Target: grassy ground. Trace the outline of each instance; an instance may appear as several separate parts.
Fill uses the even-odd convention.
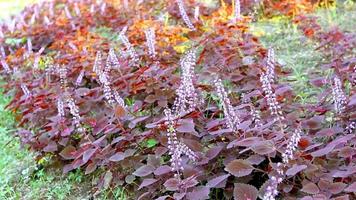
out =
[[[0,200],[21,199],[31,200],[40,199],[89,199],[91,182],[92,178],[83,175],[81,171],[70,172],[66,177],[62,175],[61,171],[46,166],[40,167],[34,160],[34,154],[20,148],[19,142],[17,138],[12,137],[14,120],[10,112],[4,111],[4,106],[8,103],[9,98],[2,95],[0,89]],[[262,20],[252,25],[252,31],[261,38],[262,43],[267,47],[275,47],[277,61],[292,72],[286,81],[291,82],[297,94],[297,98],[302,102],[311,102],[318,91],[308,86],[309,74],[318,70],[317,64],[322,58],[320,54],[314,50],[315,48],[314,44],[303,37],[301,33],[285,19],[274,18],[276,19]],[[325,28],[329,28],[335,25],[339,25],[344,31],[355,31],[353,27],[356,27],[356,13],[355,6],[350,6],[341,10],[337,9],[329,11],[321,10],[317,12],[317,16],[321,16],[321,23]],[[22,8],[24,2],[31,2],[27,0],[10,1],[0,0],[0,8],[7,12],[0,12],[0,18],[16,12]],[[125,199],[120,188],[115,188],[114,191],[104,191],[98,199]]]
[[[260,38],[265,47],[272,47],[275,49],[276,59],[281,65],[287,69],[291,70],[291,73],[285,81],[291,84],[297,95],[298,100],[302,103],[316,102],[316,95],[321,92],[309,84],[310,77],[308,75],[315,73],[329,73],[327,72],[321,72],[318,65],[322,60],[321,54],[315,50],[318,44],[305,38],[299,30],[285,18],[274,18],[272,19],[260,20],[252,25],[252,32]],[[329,29],[335,26],[339,26],[343,31],[350,32],[354,32],[356,25],[356,4],[349,4],[347,5],[342,5],[338,8],[334,8],[326,10],[322,9],[318,10],[314,15],[319,16],[319,22],[325,30]]]
[[[14,138],[12,134],[15,130],[13,127],[14,121],[12,114],[4,110],[4,106],[9,102],[9,98],[4,96],[0,90],[0,200],[25,199],[25,200],[46,199],[53,199],[57,200],[66,199],[87,199],[88,191],[84,191],[91,182],[86,179],[80,170],[72,172],[67,176],[63,176],[60,169],[46,168],[34,161],[34,154],[29,152],[25,149],[21,149],[18,138]],[[47,165],[46,161],[42,160],[43,165]]]
[[[0,0],[0,6],[1,10],[0,14],[0,18],[5,18],[11,15],[18,13],[25,5],[38,1],[39,0]]]

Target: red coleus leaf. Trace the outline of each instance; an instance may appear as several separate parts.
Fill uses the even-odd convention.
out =
[[[146,176],[150,174],[154,171],[154,167],[149,165],[144,165],[140,167],[134,172],[133,171],[133,175],[137,176],[142,177]]]
[[[195,132],[195,125],[192,119],[182,119],[178,121],[178,127],[175,129],[179,132],[186,133],[191,133]]]
[[[88,164],[87,168],[86,166],[85,174],[89,174],[93,172],[94,172],[94,171],[97,167],[96,163],[91,163],[89,164]]]
[[[300,190],[302,191],[309,194],[318,194],[320,190],[319,190],[318,186],[314,183],[313,182],[309,182],[309,183],[304,184],[302,189]]]
[[[204,200],[209,199],[210,188],[209,187],[199,186],[197,187],[195,187],[192,192],[188,192],[186,195],[186,198],[189,200]]]
[[[248,161],[240,159],[237,159],[232,161],[225,167],[225,171],[226,171],[232,174],[237,177],[240,177],[245,176],[251,174],[254,168],[252,166]]]
[[[210,158],[209,159],[209,160],[214,159],[217,155],[218,157],[218,154],[222,151],[223,147],[224,146],[217,146],[210,148],[206,153],[206,157]]]
[[[174,178],[171,178],[167,180],[164,184],[164,185],[166,189],[166,190],[170,191],[174,191],[178,190],[180,182],[178,179]]]
[[[346,192],[356,192],[356,182],[354,182],[348,186],[346,186],[348,187],[343,190]]]
[[[234,184],[234,188],[233,195],[235,200],[256,200],[258,195],[258,191],[254,186],[246,184],[240,183],[236,183]]]
[[[125,108],[121,107],[123,106],[117,105],[115,108],[115,113],[116,117],[120,118],[125,116],[126,114]]]
[[[161,165],[163,166],[159,166],[154,172],[155,175],[158,176],[165,174],[166,174],[172,171],[172,168],[171,167],[166,165]]]
[[[158,181],[156,180],[158,179],[149,178],[148,179],[144,179],[140,185],[138,189],[139,190],[143,188],[144,187],[146,187]]]
[[[117,162],[125,159],[126,157],[125,153],[121,152],[118,152],[116,153],[108,159],[111,161],[116,162]]]
[[[86,163],[88,162],[97,150],[96,148],[91,148],[87,150],[83,153],[83,162]]]
[[[311,143],[309,139],[305,137],[302,137],[299,142],[298,145],[299,148],[303,149],[307,148],[310,144]]]
[[[74,153],[76,152],[76,148],[70,145],[66,147],[60,152],[60,154],[63,158],[67,160],[74,159]]]
[[[57,146],[56,142],[52,141],[51,140],[43,150],[46,152],[53,152],[57,151]]]
[[[226,179],[231,175],[228,174],[224,174],[226,175],[222,175],[214,178],[208,181],[209,182],[205,185],[211,188],[215,188],[216,187],[220,188],[223,187],[221,188],[225,187],[225,184],[221,184],[224,182],[226,183]]]
[[[323,156],[333,151],[336,146],[346,142],[356,136],[349,134],[349,135],[343,136],[338,138],[326,145],[327,146],[323,148],[311,153],[312,156],[314,157],[318,157]]]
[[[286,171],[286,175],[290,176],[294,176],[295,175],[301,171],[307,168],[307,166],[305,165],[298,165],[294,164],[293,166]]]
[[[236,146],[249,147],[254,145],[258,143],[262,140],[260,137],[251,137],[241,140],[235,140],[229,143],[227,147],[228,149],[231,148],[235,147]]]
[[[262,141],[257,143],[256,143],[251,147],[252,151],[253,151],[258,154],[261,155],[269,154],[275,151],[274,143],[271,141]]]
[[[338,155],[340,157],[346,158],[351,157],[354,155],[356,155],[356,150],[354,148],[350,147],[345,147],[341,149],[340,148]]]

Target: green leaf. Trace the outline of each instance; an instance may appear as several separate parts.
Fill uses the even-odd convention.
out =
[[[148,139],[146,143],[146,147],[151,148],[157,145],[158,143],[158,141],[152,138],[150,139]]]

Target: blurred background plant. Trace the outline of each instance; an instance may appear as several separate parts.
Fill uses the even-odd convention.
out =
[[[60,170],[51,170],[52,163],[46,157],[37,161],[34,160],[35,155],[21,148],[18,139],[12,136],[14,120],[11,113],[4,110],[4,106],[9,103],[10,97],[3,96],[0,89],[0,199],[88,199],[90,195],[91,181],[95,175],[89,176],[85,176],[81,170],[75,170],[71,172],[67,176],[63,176]],[[315,51],[315,47],[313,43],[305,39],[300,31],[286,18],[277,16],[270,18],[263,18],[252,24],[251,28],[253,33],[260,38],[265,47],[275,46],[277,61],[292,71],[285,81],[292,82],[294,89],[297,93],[297,97],[303,103],[315,102],[313,98],[319,92],[311,87],[306,87],[309,83],[309,79],[308,75],[310,71],[315,71],[318,64],[322,58],[319,52]],[[330,4],[328,10],[320,9],[311,15],[318,15],[323,28],[327,29],[336,25],[340,26],[343,31],[350,32],[354,32],[356,18],[355,1],[347,0],[338,2],[337,6]],[[17,0],[13,1],[5,0],[0,0],[0,9],[1,7],[0,19],[4,19],[20,11],[28,4],[35,2],[37,0]],[[109,188],[101,194],[101,199],[109,199],[113,197],[116,199],[126,199],[125,190],[120,187],[115,188]],[[215,1],[209,0],[210,4]]]

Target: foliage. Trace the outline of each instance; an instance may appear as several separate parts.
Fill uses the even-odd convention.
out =
[[[317,73],[310,83],[323,89],[316,104],[304,104],[294,101],[295,95],[290,85],[278,81],[289,73],[275,61],[272,51],[264,48],[257,37],[251,34],[249,26],[250,17],[233,18],[231,5],[223,1],[214,7],[187,1],[183,6],[155,0],[145,2],[127,1],[123,4],[118,4],[114,1],[66,1],[58,0],[53,3],[40,3],[27,8],[17,17],[15,22],[1,25],[4,37],[0,38],[3,49],[1,63],[3,76],[8,83],[3,88],[14,97],[7,107],[14,114],[20,128],[17,134],[25,146],[39,153],[38,160],[51,156],[59,161],[65,173],[82,168],[89,174],[104,171],[97,180],[97,189],[108,189],[114,186],[123,186],[112,195],[124,195],[125,191],[135,199],[209,199],[248,199],[263,198],[273,187],[281,198],[298,197],[310,198],[315,197],[327,199],[336,198],[355,198],[355,139],[354,128],[356,108],[354,53],[355,36],[335,29],[327,32],[322,32],[316,21],[304,16],[298,16],[294,21],[307,36],[318,43],[327,63],[319,63],[334,74],[328,77],[321,77]],[[226,126],[231,110],[239,117],[233,129]],[[180,152],[176,154],[170,146],[170,133],[174,133]],[[150,27],[155,31],[155,42],[146,42],[146,32]],[[194,26],[189,29],[181,18],[182,9],[186,9],[184,17],[190,19]],[[164,115],[164,109],[181,110],[171,118]],[[176,155],[183,156],[175,159],[183,166],[177,170],[170,162]],[[199,6],[198,18],[193,17],[195,6]],[[221,78],[217,92],[214,83],[216,78]],[[190,154],[197,157],[193,163]],[[4,42],[10,38],[15,42]]]

